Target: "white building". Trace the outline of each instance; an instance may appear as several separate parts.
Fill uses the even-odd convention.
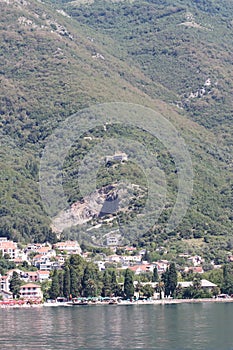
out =
[[[105,160],[106,162],[107,163],[113,161],[119,162],[121,163],[128,160],[128,157],[126,153],[116,153],[112,156],[106,156]]]
[[[78,242],[76,241],[67,241],[63,242],[59,242],[55,244],[54,244],[53,248],[59,250],[61,252],[66,252],[68,256],[69,255],[74,254],[78,254],[80,255],[82,251]]]
[[[20,297],[26,299],[37,299],[42,300],[43,298],[43,294],[39,285],[31,283],[27,283],[27,284],[22,285],[20,289]]]
[[[17,244],[15,242],[11,241],[4,237],[0,237],[0,252],[1,250],[3,257],[6,253],[7,254],[9,255],[11,260],[12,260],[18,257],[19,249],[18,251]]]
[[[201,288],[206,290],[210,290],[209,291],[213,288],[218,286],[217,285],[205,279],[203,279],[199,282],[201,282]],[[183,282],[178,282],[178,286],[180,286],[182,288],[187,288],[192,286],[193,285],[193,281],[185,281]]]

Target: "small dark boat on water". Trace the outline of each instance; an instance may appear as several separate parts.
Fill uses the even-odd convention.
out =
[[[70,303],[74,306],[83,306],[88,305],[88,301],[85,299],[74,298],[73,300],[72,298],[72,303]]]

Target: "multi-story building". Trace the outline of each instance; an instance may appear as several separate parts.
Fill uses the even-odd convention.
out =
[[[42,300],[43,298],[43,294],[39,285],[32,283],[28,283],[23,285],[20,287],[20,297],[26,299],[37,299]]]
[[[59,242],[53,245],[53,248],[60,251],[61,252],[66,252],[68,256],[69,255],[74,254],[78,254],[80,255],[82,251],[81,250],[79,243],[76,241],[67,241],[63,242]]]
[[[9,255],[11,260],[12,260],[18,257],[18,253],[19,251],[15,242],[11,241],[4,237],[0,237],[0,251],[1,251],[3,256],[7,254]]]

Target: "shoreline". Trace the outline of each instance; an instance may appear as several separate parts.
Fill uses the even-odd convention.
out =
[[[224,299],[216,298],[208,298],[204,299],[162,299],[156,300],[158,299],[152,300],[140,300],[129,302],[131,301],[124,301],[124,300],[115,304],[103,303],[105,302],[90,303],[87,305],[78,305],[76,304],[74,305],[66,303],[47,303],[41,304],[45,307],[57,307],[61,306],[70,307],[75,307],[75,306],[79,307],[86,306],[84,307],[101,306],[123,306],[144,305],[169,305],[173,304],[198,303],[226,303],[224,302],[230,303],[228,302],[233,303],[233,298]]]
[[[114,304],[110,304],[101,302],[94,303],[90,303],[84,307],[101,306],[132,306],[137,305],[135,306],[142,305],[172,305],[176,304],[211,303],[233,303],[233,298],[219,299],[221,298],[209,298],[207,299],[163,299],[159,300],[131,301],[133,302],[127,301],[122,301],[118,303]],[[25,304],[21,305],[17,304],[13,305],[0,305],[0,309],[22,309],[48,307],[76,307],[74,306],[81,307],[85,305],[72,305],[67,302],[63,303],[64,302],[60,302],[50,303],[46,302],[39,304],[31,304],[29,305]]]

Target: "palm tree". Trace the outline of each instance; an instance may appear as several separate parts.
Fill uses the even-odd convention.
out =
[[[140,297],[140,293],[143,287],[141,283],[139,281],[135,287],[135,291],[139,293],[139,299]]]

